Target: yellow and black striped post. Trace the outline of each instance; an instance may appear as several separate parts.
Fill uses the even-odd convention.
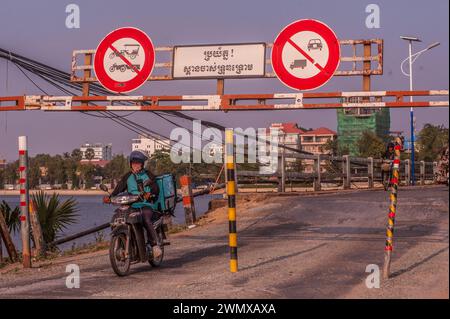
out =
[[[395,155],[393,163],[391,183],[390,202],[388,218],[388,223],[386,231],[386,238],[385,255],[383,271],[383,278],[388,280],[390,273],[391,256],[393,248],[393,238],[395,219],[397,203],[397,196],[399,180],[400,153],[402,147],[401,140],[398,138],[396,141],[394,149],[395,151]]]
[[[237,247],[237,236],[236,215],[235,174],[234,147],[234,140],[233,129],[226,129],[225,134],[225,159],[227,179],[227,187],[228,207],[229,229],[229,236],[230,258],[230,272],[237,272],[238,268]]]

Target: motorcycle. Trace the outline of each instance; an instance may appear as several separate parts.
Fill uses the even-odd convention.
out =
[[[164,214],[159,211],[154,211],[152,223],[157,235],[157,245],[161,248],[162,254],[157,258],[154,259],[152,249],[146,245],[146,233],[143,224],[143,218],[140,211],[131,207],[133,203],[142,201],[144,191],[137,195],[133,195],[125,192],[111,198],[110,203],[119,207],[116,209],[111,221],[111,236],[109,254],[111,265],[115,273],[119,276],[125,276],[129,274],[131,264],[148,262],[152,267],[159,267],[162,263],[164,255],[164,246],[170,244],[166,240],[164,225],[163,220]],[[102,184],[99,189],[109,193],[107,186]],[[144,187],[149,185],[144,183]]]

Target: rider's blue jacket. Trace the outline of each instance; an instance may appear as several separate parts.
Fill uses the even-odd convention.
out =
[[[144,188],[144,192],[149,192],[157,197],[159,193],[159,188],[156,182],[153,174],[146,170],[142,170],[136,174],[130,172],[124,175],[115,188],[111,194],[111,196],[115,196],[120,193],[126,191],[131,194],[138,195],[140,194],[138,183],[144,183],[146,180],[151,179],[152,183]],[[133,209],[134,208],[151,207],[151,203],[145,200],[144,201],[132,204]]]

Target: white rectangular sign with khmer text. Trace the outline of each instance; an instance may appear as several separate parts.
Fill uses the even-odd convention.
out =
[[[252,44],[232,44],[210,45],[180,46],[174,47],[172,74],[174,79],[215,78],[230,78],[263,77],[265,73],[265,43],[256,43]]]

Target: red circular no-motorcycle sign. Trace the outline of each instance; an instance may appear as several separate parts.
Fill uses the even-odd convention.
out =
[[[154,47],[150,38],[142,31],[136,28],[130,27],[123,27],[115,30],[108,34],[100,43],[96,51],[94,61],[94,70],[98,80],[107,90],[117,93],[122,93],[129,92],[138,88],[148,79],[153,69],[155,62],[155,54]]]
[[[338,67],[340,60],[340,47],[339,42],[333,30],[320,21],[309,19],[295,21],[283,29],[276,38],[273,46],[271,60],[273,69],[279,80],[289,87],[298,90],[310,90],[315,89],[325,84],[331,78]]]

